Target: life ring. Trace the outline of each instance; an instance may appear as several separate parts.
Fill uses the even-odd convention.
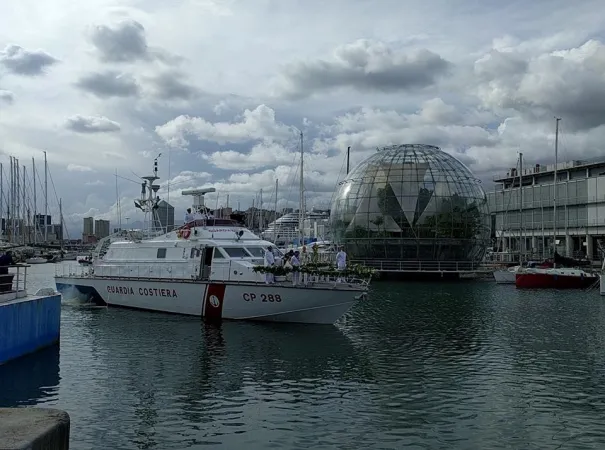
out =
[[[187,239],[189,238],[191,233],[191,229],[187,227],[181,230],[181,236],[183,239]]]

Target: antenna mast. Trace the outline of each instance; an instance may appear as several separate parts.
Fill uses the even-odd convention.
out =
[[[347,151],[346,168],[346,174],[350,173],[349,172],[350,164],[350,151],[351,147],[349,146],[348,146]]]
[[[303,132],[301,130],[300,135],[300,154],[301,158],[300,165],[300,191],[299,214],[299,230],[301,237],[301,244],[299,245],[304,245],[304,215],[305,213],[304,196],[304,147]]]

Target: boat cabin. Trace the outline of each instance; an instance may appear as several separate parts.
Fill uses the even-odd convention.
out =
[[[120,240],[111,242],[104,254],[95,260],[93,267],[95,275],[117,277],[133,277],[230,281],[259,281],[262,276],[253,271],[254,266],[263,264],[265,251],[269,246],[273,246],[276,257],[282,257],[281,252],[269,242],[262,240],[248,230],[231,221],[222,219],[213,220],[193,221],[174,231],[156,238],[145,240]]]

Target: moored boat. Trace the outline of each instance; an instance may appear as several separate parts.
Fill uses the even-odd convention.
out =
[[[494,271],[493,274],[496,283],[501,284],[515,284],[516,276],[517,272],[521,266],[514,266],[507,268]]]
[[[349,273],[338,276],[331,271],[304,274],[299,284],[292,281],[266,282],[261,269],[265,251],[273,244],[260,238],[246,228],[231,220],[204,218],[188,222],[182,228],[157,236],[150,227],[148,239],[140,239],[127,236],[116,238],[111,236],[100,241],[93,255],[92,266],[87,269],[59,266],[55,281],[59,292],[74,293],[80,298],[100,304],[205,317],[209,319],[238,319],[325,324],[332,324],[348,311],[353,305],[368,294],[369,277],[363,279]],[[149,224],[154,222],[155,206],[160,199],[155,194],[159,186],[152,184],[157,180],[157,165],[153,176],[145,177],[147,194],[135,203],[150,217]],[[198,212],[204,208],[204,195],[215,190],[211,189],[183,191],[183,195],[194,196],[193,210]]]
[[[48,262],[48,259],[43,257],[31,257],[33,258],[28,258],[25,260],[26,264],[44,264]]]
[[[517,288],[542,289],[581,289],[590,287],[596,283],[599,279],[599,275],[595,273],[585,271],[578,268],[532,268],[520,270],[516,274],[516,278],[515,283]]]

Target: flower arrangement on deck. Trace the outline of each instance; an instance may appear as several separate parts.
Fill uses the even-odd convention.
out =
[[[315,276],[344,277],[352,277],[362,279],[370,278],[376,275],[376,270],[371,268],[360,265],[352,265],[347,267],[343,270],[338,270],[328,263],[308,263],[297,267],[267,266],[258,265],[253,267],[254,272],[266,274],[269,273],[275,276],[284,276],[293,272],[298,272]]]

